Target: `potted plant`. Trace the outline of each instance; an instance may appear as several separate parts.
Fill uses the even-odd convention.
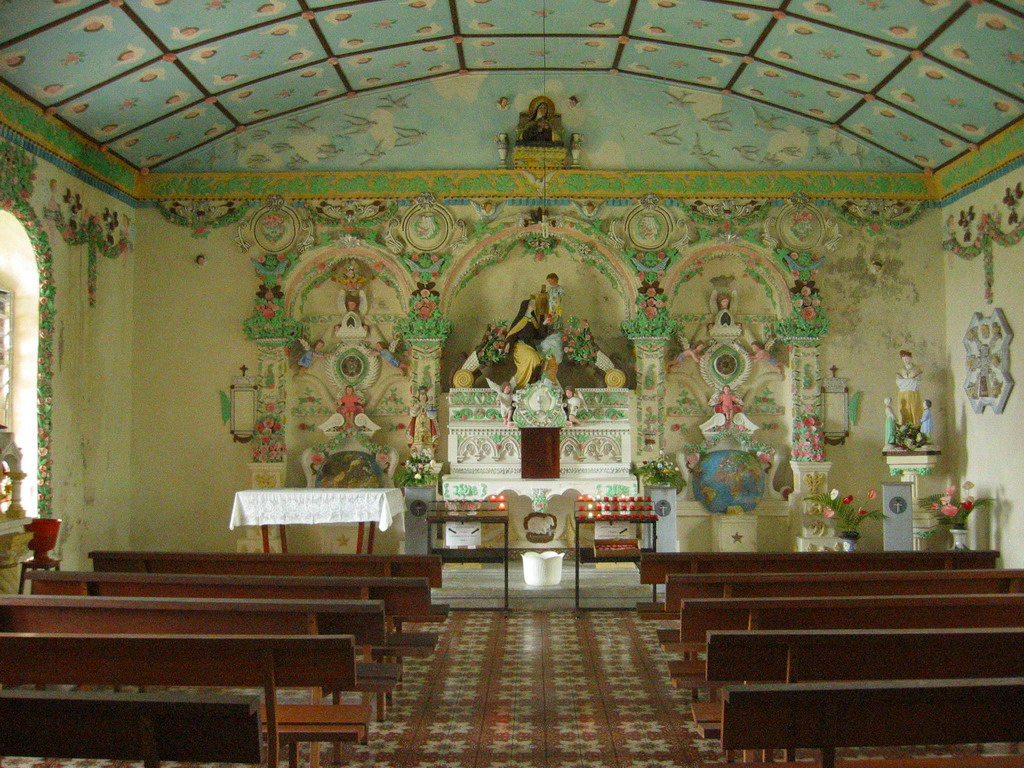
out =
[[[665,488],[672,488],[676,493],[684,487],[686,483],[676,463],[662,453],[656,459],[643,462],[636,470],[637,475],[643,483],[645,491],[658,487]]]
[[[822,517],[833,520],[842,540],[843,551],[852,552],[856,550],[856,543],[860,537],[859,527],[866,519],[877,520],[882,520],[884,516],[879,510],[867,510],[854,503],[855,499],[852,494],[841,498],[838,489],[834,489],[828,494],[819,494],[810,496],[806,499],[820,506]],[[877,496],[877,492],[872,489],[867,493],[867,500],[874,500]]]
[[[939,523],[948,526],[953,539],[953,550],[966,550],[967,520],[971,513],[976,509],[987,508],[992,505],[994,499],[988,498],[978,499],[970,495],[957,498],[958,486],[952,485],[946,489],[945,493],[925,497],[921,501],[924,506],[938,512],[936,516]],[[972,482],[964,482],[961,487],[962,492],[969,494],[974,487]]]

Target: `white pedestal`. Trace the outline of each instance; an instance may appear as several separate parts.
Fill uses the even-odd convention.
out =
[[[712,526],[714,537],[714,551],[723,552],[754,552],[758,551],[757,543],[758,539],[757,530],[758,521],[757,516],[752,514],[732,515],[713,515]]]
[[[938,448],[915,451],[882,451],[892,476],[899,476],[902,482],[910,483],[913,487],[913,508],[914,550],[919,551],[933,551],[943,549],[946,544],[945,537],[939,535],[938,524],[934,511],[920,509],[918,483],[920,476],[932,474],[942,453]]]
[[[678,526],[680,551],[790,551],[793,547],[793,539],[790,531],[789,506],[785,500],[763,499],[752,514],[740,515],[723,515],[710,513],[697,501],[680,499],[678,503]],[[754,550],[741,550],[718,547],[718,527],[724,520],[749,518],[755,521]]]

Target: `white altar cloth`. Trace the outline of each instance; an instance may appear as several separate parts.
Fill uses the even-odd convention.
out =
[[[402,490],[396,488],[370,489],[280,488],[276,489],[236,491],[229,529],[249,525],[325,524],[375,522],[380,531],[388,530],[396,516],[401,522],[404,509]]]

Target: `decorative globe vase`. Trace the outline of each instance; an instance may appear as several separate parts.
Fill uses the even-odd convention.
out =
[[[966,528],[953,527],[949,529],[953,540],[953,544],[950,550],[963,550],[965,551],[969,549],[966,542],[968,532]]]
[[[860,537],[859,533],[855,532],[841,532],[839,535],[841,547],[843,552],[855,552],[857,547],[857,543]]]
[[[56,546],[61,520],[52,518],[37,518],[25,526],[25,530],[32,533],[33,537],[28,544],[28,548],[33,552],[32,563],[51,563],[56,562],[47,555]]]
[[[766,489],[766,479],[763,465],[753,453],[735,449],[720,449],[704,455],[695,469],[690,471],[694,497],[710,512],[723,515],[729,507],[738,506],[748,513],[755,509]]]

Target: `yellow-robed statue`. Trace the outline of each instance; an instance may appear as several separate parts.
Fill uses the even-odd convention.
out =
[[[511,346],[516,372],[514,378],[517,390],[523,388],[530,383],[535,371],[542,363],[542,359],[535,346],[546,336],[546,327],[537,316],[535,302],[533,298],[522,301],[517,315],[510,325],[506,334],[506,341]]]

